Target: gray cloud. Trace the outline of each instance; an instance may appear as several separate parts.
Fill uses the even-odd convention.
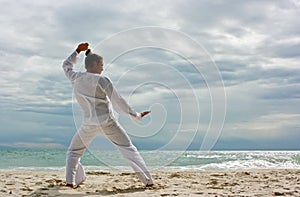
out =
[[[37,131],[38,120],[44,123],[40,126],[48,131],[57,128],[54,121],[56,115],[72,119],[72,92],[71,85],[64,76],[61,67],[62,62],[75,48],[77,43],[88,40],[93,48],[101,41],[120,31],[138,26],[159,26],[181,31],[199,43],[208,51],[218,67],[226,88],[228,101],[228,114],[225,120],[232,125],[251,119],[256,120],[264,114],[277,113],[291,114],[299,112],[299,85],[300,35],[299,6],[293,1],[278,0],[274,1],[198,1],[194,0],[184,1],[153,1],[149,2],[123,1],[105,1],[101,2],[83,1],[67,1],[35,2],[26,0],[21,2],[5,1],[0,9],[1,13],[0,66],[0,105],[3,112],[11,112],[0,114],[6,121],[16,113],[19,119],[30,114],[29,120],[21,121],[30,136],[30,129]],[[178,107],[178,103],[174,101],[174,94],[165,87],[172,89],[184,100],[186,109],[193,109],[194,101],[187,105],[186,99],[193,96],[192,89],[196,91],[202,114],[209,114],[210,102],[209,92],[204,79],[215,81],[208,68],[210,64],[202,62],[200,76],[191,65],[174,53],[157,49],[144,49],[125,54],[110,65],[106,72],[112,79],[122,94],[126,97],[130,96],[134,89],[146,79],[166,85],[153,84],[136,89],[131,101],[136,101],[139,108],[147,107],[153,100],[168,104],[169,109]],[[140,39],[138,34],[101,49],[102,54],[109,59],[111,50],[122,49]],[[5,128],[11,131],[11,135],[20,133],[21,127],[12,127],[13,123],[3,121],[2,137]],[[192,58],[197,56],[198,51],[182,46],[181,52],[191,50]],[[283,133],[286,129],[290,129],[290,123],[277,130]],[[228,145],[229,131],[222,135]],[[172,46],[181,46],[175,37]],[[76,68],[81,67],[83,60],[82,55]],[[31,114],[39,114],[41,119],[35,120],[36,116]],[[63,125],[69,124],[59,120],[58,124]],[[250,129],[256,125],[246,123]],[[220,84],[211,82],[212,87]],[[160,36],[162,43],[166,37]],[[46,121],[48,114],[52,120]],[[269,142],[270,146],[278,139]],[[295,122],[292,128],[298,128]],[[141,67],[132,68],[144,63]],[[8,136],[2,139],[10,140]],[[128,70],[127,74],[120,78]],[[158,64],[148,62],[158,62]]]

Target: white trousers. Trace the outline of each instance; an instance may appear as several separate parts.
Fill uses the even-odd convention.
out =
[[[112,121],[106,125],[100,126],[86,126],[84,125],[80,127],[72,139],[72,140],[68,149],[66,163],[66,179],[67,183],[77,185],[81,183],[86,179],[86,175],[84,170],[80,162],[80,160],[85,151],[88,146],[96,136],[102,133],[115,145],[125,159],[127,159],[130,165],[136,173],[141,181],[146,185],[149,185],[153,184],[153,180],[147,168],[143,159],[139,153],[136,148],[132,143],[129,137],[125,131],[117,121]]]

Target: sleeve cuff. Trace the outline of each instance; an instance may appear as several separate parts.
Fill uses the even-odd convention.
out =
[[[138,112],[137,111],[135,116],[133,116],[133,119],[138,122],[142,122],[141,121],[142,118],[140,113]]]

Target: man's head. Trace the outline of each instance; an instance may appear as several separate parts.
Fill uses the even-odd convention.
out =
[[[87,71],[88,72],[101,74],[101,73],[103,70],[103,58],[99,55],[89,52],[89,53],[85,55],[87,55],[85,59],[85,67]]]

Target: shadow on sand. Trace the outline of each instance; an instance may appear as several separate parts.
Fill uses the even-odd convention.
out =
[[[163,187],[155,185],[151,187],[137,186],[132,186],[125,188],[119,188],[115,187],[104,189],[96,189],[96,187],[94,191],[85,191],[85,187],[79,187],[75,189],[72,189],[68,187],[66,187],[64,182],[60,181],[59,182],[59,183],[55,185],[51,184],[45,187],[40,188],[35,191],[32,193],[26,196],[30,197],[51,196],[67,196],[65,197],[72,196],[78,197],[83,196],[97,196],[101,195],[105,196],[119,194],[133,193],[138,192],[142,192],[148,190],[156,190],[163,189]]]

